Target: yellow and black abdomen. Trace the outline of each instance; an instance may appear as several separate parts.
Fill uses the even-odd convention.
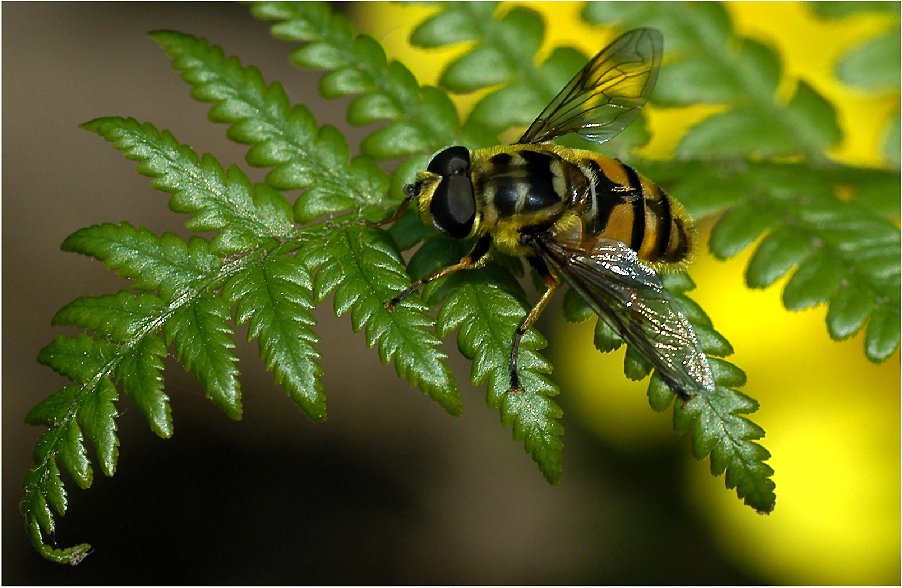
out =
[[[581,218],[584,243],[601,237],[621,241],[637,252],[640,259],[648,262],[679,263],[687,260],[692,251],[694,232],[691,221],[682,206],[633,168],[614,159],[594,154],[577,163],[591,180],[589,193],[585,197]]]

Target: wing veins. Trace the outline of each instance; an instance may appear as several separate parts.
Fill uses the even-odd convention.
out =
[[[568,83],[534,121],[517,143],[540,143],[574,132],[592,141],[602,143],[617,135],[632,122],[653,89],[660,63],[663,39],[656,29],[643,28],[627,32],[598,53]]]
[[[613,328],[655,368],[673,390],[685,398],[697,393],[713,391],[715,385],[709,364],[686,317],[676,308],[674,299],[664,287],[654,270],[639,262],[636,252],[617,240],[601,239],[591,251],[583,251],[566,246],[556,241],[548,233],[535,238],[533,244],[558,275],[580,294],[599,316]]]

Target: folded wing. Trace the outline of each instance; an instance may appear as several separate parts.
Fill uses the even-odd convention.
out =
[[[655,270],[640,262],[635,251],[618,241],[602,239],[589,251],[575,249],[554,240],[550,234],[536,236],[532,244],[556,273],[586,300],[596,313],[632,347],[651,363],[672,389],[685,399],[698,393],[714,391],[715,386],[713,375],[708,361],[687,318],[676,308],[676,301],[665,288]]]

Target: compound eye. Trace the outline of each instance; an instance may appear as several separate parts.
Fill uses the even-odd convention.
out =
[[[430,203],[430,211],[435,226],[451,237],[461,239],[469,235],[475,220],[476,208],[472,182],[468,176],[460,175],[451,175],[444,178],[437,187]]]
[[[462,146],[454,146],[445,149],[434,156],[427,168],[427,170],[440,176],[463,175],[468,173],[470,168],[470,157],[469,150]]]

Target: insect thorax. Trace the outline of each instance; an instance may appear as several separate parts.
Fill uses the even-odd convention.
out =
[[[548,230],[572,208],[579,196],[587,191],[588,180],[578,167],[560,155],[561,148],[554,145],[509,145],[474,151],[472,176],[480,214],[481,231],[492,234],[496,247],[509,254],[518,255],[526,254],[529,250],[522,245],[520,236],[523,232]]]

